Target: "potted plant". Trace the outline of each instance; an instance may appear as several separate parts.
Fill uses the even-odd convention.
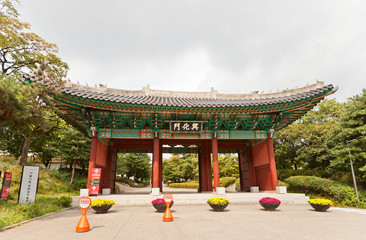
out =
[[[154,207],[157,211],[158,212],[165,212],[166,208],[166,205],[163,198],[158,198],[156,199],[151,202]],[[174,202],[173,200],[172,200],[169,207],[171,208]]]
[[[333,204],[334,203],[330,200],[326,199],[317,198],[315,199],[311,199],[307,202],[316,210],[314,211],[320,211],[324,212],[328,210]]]
[[[103,199],[92,200],[91,206],[95,211],[97,214],[101,213],[105,213],[116,203],[113,200]]]
[[[267,197],[265,197],[261,199],[260,198],[259,202],[262,207],[266,210],[270,211],[274,211],[277,207],[278,208],[281,203],[281,201],[275,198]]]
[[[207,200],[207,202],[211,207],[214,211],[223,211],[228,205],[230,203],[229,200],[228,200],[224,198],[215,197]]]

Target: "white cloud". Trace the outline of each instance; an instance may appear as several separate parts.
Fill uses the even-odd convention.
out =
[[[366,70],[363,65],[366,61],[366,50],[364,46],[366,39],[366,2],[362,1],[321,0],[303,1],[282,0],[278,1],[161,1],[102,1],[70,0],[56,1],[34,0],[22,2],[22,18],[31,23],[34,31],[59,46],[61,55],[71,68],[69,75],[72,81],[89,84],[104,83],[111,87],[125,89],[140,89],[150,83],[150,88],[190,91],[209,91],[211,86],[221,92],[234,93],[247,93],[254,90],[265,91],[274,91],[313,83],[316,79],[341,86],[336,96],[341,101],[358,93],[365,85]]]

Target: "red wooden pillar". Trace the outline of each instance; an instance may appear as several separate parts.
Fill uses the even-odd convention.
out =
[[[238,157],[239,171],[240,187],[240,191],[243,191],[244,189],[244,183],[243,168],[243,162],[242,151],[239,150],[238,153]]]
[[[212,158],[213,166],[214,184],[214,191],[216,191],[216,188],[219,187],[220,187],[219,176],[219,172],[218,155],[218,147],[217,140],[218,139],[214,138],[212,140]]]
[[[202,147],[201,145],[198,155],[198,160],[199,176],[199,187],[198,192],[202,192],[203,190],[203,180],[202,176],[203,172],[203,168],[202,163],[203,165],[202,158]]]
[[[117,159],[117,151],[116,149],[112,149],[111,167],[111,176],[110,180],[111,192],[114,193],[115,193],[115,185],[116,175]]]
[[[250,185],[253,186],[257,186],[255,172],[253,161],[252,148],[250,147],[248,147],[249,149],[247,153],[248,154],[249,162],[248,161],[249,167],[250,181]]]
[[[162,150],[162,146],[163,145],[159,144],[159,182],[160,192],[163,192],[162,179],[162,170],[163,168],[162,163],[163,155]]]
[[[207,190],[205,191],[211,191],[213,190],[212,185],[212,177],[211,160],[211,151],[209,146],[209,142],[207,140],[206,142],[206,150],[205,155],[206,153],[205,162],[206,179],[207,183]]]
[[[153,174],[152,188],[158,188],[160,187],[159,182],[159,176],[160,168],[159,164],[160,152],[160,148],[159,139],[157,138],[156,137],[153,141],[153,169],[152,176]]]
[[[199,158],[200,173],[200,190],[204,192],[211,191],[212,191],[212,177],[211,168],[210,151],[207,140],[203,140],[201,146]]]
[[[91,177],[91,172],[93,167],[94,169],[96,166],[97,148],[97,144],[98,140],[97,137],[93,137],[91,143],[90,157],[89,162],[88,179],[87,184],[87,188],[89,189]]]
[[[268,154],[269,158],[269,163],[270,173],[272,185],[272,190],[276,190],[276,188],[278,185],[278,181],[276,167],[274,154],[273,143],[272,138],[268,138],[267,141]]]
[[[112,169],[112,153],[113,151],[110,146],[107,146],[107,156],[105,169],[104,173],[104,177],[103,188],[111,188],[111,181]]]

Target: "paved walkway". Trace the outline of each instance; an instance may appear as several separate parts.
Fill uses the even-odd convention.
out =
[[[278,211],[271,212],[263,211],[258,204],[243,204],[239,205],[229,205],[226,212],[212,212],[208,205],[173,206],[172,210],[174,218],[174,222],[162,222],[163,214],[155,212],[151,206],[114,207],[106,214],[94,214],[91,208],[87,214],[91,227],[91,231],[84,233],[76,233],[75,228],[82,212],[78,209],[72,209],[40,219],[0,233],[0,240],[50,240],[64,240],[68,239],[85,240],[145,239],[153,240],[170,239],[182,240],[193,239],[208,240],[223,239],[270,240],[277,239],[286,240],[319,239],[324,240],[365,239],[366,229],[364,225],[366,221],[366,215],[355,212],[347,212],[332,208],[327,212],[314,212],[309,205],[291,204],[281,204]]]

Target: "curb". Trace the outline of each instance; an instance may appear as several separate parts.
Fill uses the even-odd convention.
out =
[[[0,229],[0,232],[16,227],[20,225],[28,223],[39,219],[45,217],[62,212],[73,208],[74,207],[70,207],[68,208],[62,209],[55,212],[53,212],[43,215],[30,219],[8,226],[5,227]]]

